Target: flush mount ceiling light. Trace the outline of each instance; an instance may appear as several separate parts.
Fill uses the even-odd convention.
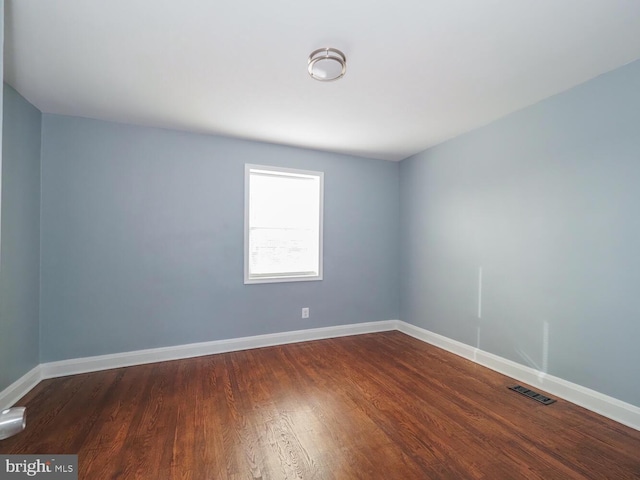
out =
[[[323,48],[313,51],[310,55],[308,61],[308,71],[311,77],[320,81],[334,81],[344,76],[346,69],[346,57],[340,50],[333,48]]]

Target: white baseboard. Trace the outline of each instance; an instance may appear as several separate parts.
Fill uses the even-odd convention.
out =
[[[397,329],[397,320],[383,321],[319,328],[262,335],[158,348],[81,358],[46,363],[39,365],[42,369],[42,378],[51,378],[143,364],[182,359],[215,354],[257,348],[330,338],[376,332],[393,330]]]
[[[582,386],[517,363],[490,353],[399,320],[397,326],[398,330],[420,340],[438,347],[532,386],[537,386],[542,390],[635,429],[640,431],[640,408],[633,405]]]
[[[303,330],[151,349],[59,361],[40,364],[8,387],[0,392],[0,409],[8,408],[44,379],[130,366],[264,347],[337,337],[396,330],[470,360],[529,385],[536,386],[551,394],[576,404],[640,431],[640,408],[590,389],[503,358],[399,320],[382,321]]]
[[[21,398],[25,395],[42,380],[42,370],[40,365],[38,365],[6,388],[0,392],[0,411],[12,406]]]

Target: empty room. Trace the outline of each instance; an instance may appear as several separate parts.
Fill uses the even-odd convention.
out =
[[[0,478],[121,479],[336,479],[640,479],[640,2],[629,0],[454,1],[338,2],[95,1],[79,0],[32,1],[0,0],[3,47],[0,267]]]

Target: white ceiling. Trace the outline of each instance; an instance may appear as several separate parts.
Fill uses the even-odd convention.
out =
[[[608,71],[640,58],[640,0],[401,0],[373,2],[369,0],[325,0],[321,2],[298,0],[179,0],[5,0],[5,80],[41,111],[244,138],[391,160],[399,160]],[[340,49],[347,55],[348,70],[343,80],[327,83],[315,81],[306,73],[309,52],[326,45]]]

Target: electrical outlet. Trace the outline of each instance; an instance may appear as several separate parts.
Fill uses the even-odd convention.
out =
[[[308,307],[304,307],[303,309],[302,307],[302,318],[304,319],[309,318],[310,312]]]

